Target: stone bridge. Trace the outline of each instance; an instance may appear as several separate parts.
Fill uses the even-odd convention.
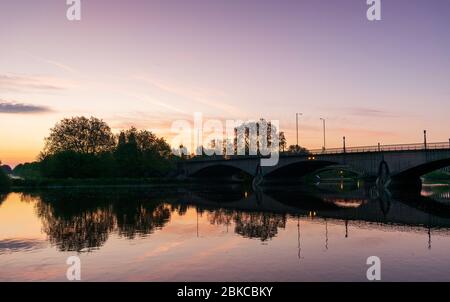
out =
[[[196,158],[181,161],[178,166],[179,173],[185,177],[215,179],[230,178],[239,174],[243,174],[266,181],[274,180],[299,179],[307,175],[315,174],[321,171],[332,169],[338,169],[355,172],[359,177],[366,179],[376,179],[385,183],[392,181],[396,183],[420,183],[420,177],[435,170],[450,166],[450,143],[446,143],[414,144],[361,147],[342,149],[312,150],[306,154],[288,153],[280,153],[278,164],[274,166],[260,166],[261,158],[257,156],[238,156],[214,158]]]

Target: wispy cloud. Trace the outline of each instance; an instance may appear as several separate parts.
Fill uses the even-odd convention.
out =
[[[156,79],[147,75],[139,75],[134,77],[134,79],[139,80],[151,85],[156,88],[176,96],[190,100],[216,109],[226,113],[234,117],[243,116],[246,114],[240,110],[240,109],[226,103],[216,100],[224,97],[224,93],[207,89],[203,89],[195,87],[190,87],[176,83],[171,83]]]
[[[74,85],[66,81],[58,78],[52,77],[32,75],[0,74],[0,89],[3,91],[11,91],[15,92],[30,91],[58,91],[66,89]]]
[[[47,113],[53,111],[49,108],[44,106],[27,104],[11,102],[7,102],[0,99],[0,113],[12,114],[29,113]]]
[[[350,115],[356,116],[367,117],[397,117],[399,116],[389,111],[372,108],[364,107],[349,107],[347,108],[342,108],[342,110],[346,113]]]
[[[367,129],[357,128],[341,127],[333,130],[334,132],[350,134],[353,136],[358,137],[375,137],[379,138],[382,137],[386,138],[387,137],[391,138],[393,137],[397,137],[398,135],[396,132],[392,131],[377,130]]]
[[[36,60],[39,62],[51,65],[52,66],[56,67],[61,70],[64,71],[71,73],[77,73],[78,71],[74,68],[65,63],[63,63],[60,61],[55,60],[46,58],[27,51],[23,51],[23,54]]]
[[[70,73],[75,73],[76,71],[75,69],[71,67],[66,64],[52,60],[43,59],[43,61],[49,64],[59,68],[62,70],[66,71]]]

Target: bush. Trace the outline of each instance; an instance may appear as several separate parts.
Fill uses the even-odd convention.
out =
[[[4,192],[5,191],[9,190],[11,184],[10,179],[3,170],[0,169],[0,191]]]
[[[71,151],[65,151],[67,152],[62,152],[51,155],[44,158],[41,163],[41,170],[42,176],[52,178],[93,178],[106,177],[110,176],[113,164],[112,157],[109,153],[104,153],[99,155],[78,153]]]
[[[32,163],[28,163],[20,164],[15,167],[12,172],[13,175],[18,176],[23,178],[32,179],[40,178],[41,176],[41,166],[39,162],[34,162]]]

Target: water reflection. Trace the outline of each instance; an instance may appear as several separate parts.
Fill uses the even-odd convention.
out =
[[[8,193],[5,193],[0,191],[0,207],[2,204],[6,199],[8,195]]]
[[[174,214],[184,216],[190,208],[196,209],[196,215],[205,216],[211,225],[221,225],[243,237],[265,242],[277,236],[280,230],[285,228],[289,218],[296,218],[298,231],[298,257],[301,258],[301,219],[317,220],[324,224],[324,249],[328,251],[328,222],[345,225],[344,239],[350,236],[348,229],[349,223],[360,228],[376,228],[380,227],[413,231],[420,229],[428,229],[430,248],[432,230],[447,233],[450,227],[450,200],[448,192],[441,188],[435,196],[425,189],[425,194],[390,192],[375,189],[370,186],[353,185],[347,190],[342,190],[342,184],[331,184],[304,191],[293,188],[274,189],[252,193],[238,186],[161,190],[137,188],[133,189],[110,189],[56,190],[22,193],[22,201],[35,201],[36,211],[42,222],[42,229],[48,237],[49,241],[61,251],[89,252],[103,246],[113,232],[124,238],[130,239],[149,236],[157,230],[165,227],[171,220]]]
[[[145,236],[152,233],[156,228],[161,228],[169,221],[171,209],[161,199],[150,192],[137,190],[82,190],[52,190],[35,193],[23,193],[22,199],[35,199],[38,216],[42,219],[43,231],[48,235],[50,242],[54,244],[62,251],[89,251],[102,245],[107,241],[109,234],[113,231],[117,231],[119,235],[131,239],[137,236]]]

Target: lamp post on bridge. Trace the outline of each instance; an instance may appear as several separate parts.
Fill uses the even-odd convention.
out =
[[[296,150],[298,153],[299,147],[299,121],[298,117],[303,115],[303,113],[296,113]]]
[[[326,131],[325,133],[326,129],[325,131],[326,127],[326,122],[325,118],[320,118],[321,121],[322,119],[323,125],[323,151],[327,150],[326,149]]]
[[[426,151],[427,148],[427,130],[422,131],[424,132],[424,147]]]
[[[343,153],[346,153],[346,138],[347,137],[343,136]]]

